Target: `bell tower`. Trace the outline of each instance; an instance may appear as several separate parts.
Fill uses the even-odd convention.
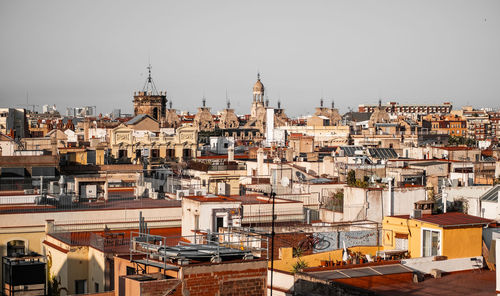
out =
[[[166,95],[166,91],[162,91],[158,92],[152,78],[151,71],[152,68],[150,64],[147,68],[148,70],[148,76],[142,91],[134,92],[134,116],[142,114],[146,114],[150,116],[156,120],[161,121],[165,117],[166,113],[166,106],[167,100]]]

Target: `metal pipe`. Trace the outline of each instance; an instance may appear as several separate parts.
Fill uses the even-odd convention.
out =
[[[273,294],[273,283],[274,263],[274,246],[275,226],[275,196],[276,194],[272,191],[271,190],[272,204],[272,215],[271,219],[272,223],[271,240],[271,268],[270,287],[270,296],[274,295]]]

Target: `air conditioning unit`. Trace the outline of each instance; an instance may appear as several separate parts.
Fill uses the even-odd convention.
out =
[[[421,218],[422,216],[422,210],[418,209],[413,209],[412,213],[410,214],[410,218]]]
[[[181,200],[184,196],[189,196],[190,194],[189,195],[189,190],[187,189],[185,190],[177,190],[176,193],[176,198],[177,200]]]
[[[197,196],[205,196],[207,194],[207,190],[203,188],[204,189],[195,189],[194,191],[194,195]]]

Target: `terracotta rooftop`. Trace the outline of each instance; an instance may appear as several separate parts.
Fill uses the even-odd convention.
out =
[[[483,225],[488,224],[494,222],[493,220],[487,219],[458,212],[449,212],[447,213],[431,215],[424,215],[420,218],[412,218],[412,219],[420,221],[437,225],[441,227],[468,226]],[[409,219],[409,215],[400,215],[395,217]]]
[[[210,195],[206,195],[208,196],[186,196],[183,198],[194,200],[200,202],[237,202],[239,201],[235,199],[230,197],[222,196]]]
[[[240,201],[244,204],[272,204],[272,200],[270,197],[261,195],[246,195],[244,196],[232,196],[235,200]],[[282,203],[302,203],[301,201],[297,201],[284,199],[276,197],[275,200],[275,204]]]
[[[446,275],[439,279],[429,278],[419,283],[413,283],[411,279],[411,274],[406,274],[350,279],[336,281],[349,285],[355,286],[369,290],[374,292],[378,295],[392,296],[411,295],[415,296],[440,295],[475,295],[479,296],[486,295],[495,295],[495,271],[483,271],[481,272],[466,271],[454,273]]]

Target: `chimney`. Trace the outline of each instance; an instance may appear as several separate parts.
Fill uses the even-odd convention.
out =
[[[228,161],[234,161],[234,144],[230,143],[228,149]]]
[[[83,123],[84,131],[84,141],[88,141],[89,139],[89,133],[90,121],[87,119],[85,119]]]
[[[497,220],[500,216],[500,190],[498,190],[497,195],[498,195],[497,200]],[[484,212],[482,216],[484,217]],[[496,185],[496,186],[500,186],[500,185]]]
[[[53,219],[49,219],[45,221],[45,232],[46,234],[53,233],[54,231],[54,221]]]
[[[259,176],[264,175],[264,161],[265,153],[263,149],[261,148],[260,147],[257,151],[257,172]]]

